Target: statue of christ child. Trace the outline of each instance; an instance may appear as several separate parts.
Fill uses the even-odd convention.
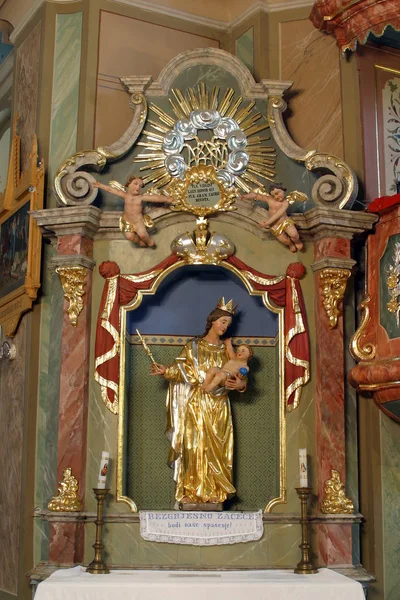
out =
[[[247,376],[249,371],[247,363],[253,355],[252,347],[244,344],[239,345],[237,351],[234,350],[231,339],[230,338],[224,341],[226,352],[229,358],[230,359],[220,367],[213,367],[208,370],[202,387],[205,391],[210,392],[220,386],[224,386],[227,379],[235,375],[242,379]]]

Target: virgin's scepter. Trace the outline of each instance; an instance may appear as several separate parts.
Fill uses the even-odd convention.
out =
[[[137,328],[136,331],[136,332],[139,338],[139,340],[143,346],[145,351],[151,360],[153,364],[157,364],[153,356],[151,351],[146,342],[138,330]]]

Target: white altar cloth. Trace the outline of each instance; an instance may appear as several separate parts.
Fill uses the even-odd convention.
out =
[[[94,575],[87,573],[83,567],[78,566],[70,569],[62,569],[55,572],[38,586],[34,600],[208,600],[212,598],[223,600],[365,600],[361,584],[329,569],[321,569],[316,575],[298,575],[288,570],[216,571],[178,571],[144,570],[132,571],[116,570],[106,575]]]

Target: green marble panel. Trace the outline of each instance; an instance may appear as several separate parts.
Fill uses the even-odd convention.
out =
[[[63,314],[63,292],[58,276],[48,269],[49,261],[56,251],[50,246],[46,244],[45,249],[43,268],[44,277],[42,283],[40,336],[41,340],[39,368],[39,391],[37,425],[36,470],[35,505],[40,509],[47,508],[47,503],[56,491],[58,412],[59,414],[59,395],[61,356],[61,333]],[[35,559],[40,560],[46,560],[48,552],[48,524],[37,519],[35,523]]]
[[[206,547],[150,542],[143,540],[140,535],[140,523],[105,523],[103,541],[106,549],[104,555],[106,562],[110,565],[127,567],[133,565],[137,568],[155,567],[176,568],[238,568],[257,569],[270,567],[281,568],[293,568],[300,559],[300,552],[298,548],[301,541],[300,536],[300,529],[299,524],[265,523],[263,537],[258,541]],[[90,562],[93,557],[93,551],[91,547],[95,536],[95,526],[91,524],[85,527],[85,562]]]
[[[385,403],[384,408],[397,417],[400,418],[400,400],[393,400],[393,401]]]
[[[384,568],[385,586],[385,600],[395,600],[399,599],[400,581],[400,530],[399,526],[400,518],[400,425],[382,413],[381,419],[382,465],[383,523]]]
[[[56,20],[52,96],[50,146],[49,154],[50,158],[49,165],[49,183],[52,181],[57,169],[65,159],[76,152],[76,148],[78,113],[82,27],[82,12],[68,14],[57,14]],[[48,194],[48,207],[56,206],[56,202],[51,192],[51,185],[49,185]]]
[[[388,238],[386,249],[380,261],[379,273],[380,281],[380,324],[386,331],[390,339],[398,338],[400,333],[399,325],[397,324],[396,315],[388,310],[387,305],[391,298],[387,282],[390,266],[395,266],[395,261],[394,257],[395,253],[395,247],[396,243],[400,243],[400,235],[396,234]]]
[[[346,494],[353,501],[355,513],[357,513],[359,509],[358,471],[359,467],[358,458],[358,435],[357,412],[357,394],[355,389],[349,384],[347,375],[344,380],[345,404],[345,451],[346,459]],[[355,304],[354,278],[351,278],[348,283],[343,304],[344,308],[344,318],[345,322],[344,331],[344,349],[349,347],[351,335],[356,329],[355,317],[356,313]],[[353,564],[356,565],[360,563],[360,526],[357,524],[352,527],[352,544]],[[348,374],[355,364],[349,352],[345,352],[345,368],[346,374]]]
[[[243,63],[249,70],[254,75],[254,28],[252,27],[236,39],[236,55]]]

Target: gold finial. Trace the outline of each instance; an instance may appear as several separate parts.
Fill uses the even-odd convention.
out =
[[[223,296],[218,302],[217,304],[217,308],[230,313],[234,315],[238,305],[233,306],[233,299],[229,300],[226,304]]]
[[[63,480],[59,483],[58,494],[52,498],[48,504],[48,510],[58,512],[77,512],[81,511],[82,507],[80,498],[78,496],[78,490],[79,486],[76,478],[72,474],[72,469],[69,467],[63,471]]]

